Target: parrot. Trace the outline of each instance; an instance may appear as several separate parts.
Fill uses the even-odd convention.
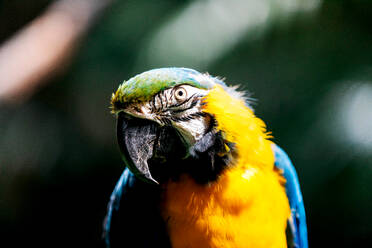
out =
[[[222,248],[283,248],[287,247],[308,248],[306,218],[304,204],[297,174],[293,165],[286,152],[272,141],[273,137],[262,120],[255,115],[252,105],[252,99],[246,93],[239,91],[237,86],[228,86],[222,78],[187,68],[170,67],[149,70],[124,81],[111,96],[111,110],[117,120],[117,142],[125,167],[110,197],[103,226],[103,237],[107,247]]]

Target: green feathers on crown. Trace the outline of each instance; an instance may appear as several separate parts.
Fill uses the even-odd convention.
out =
[[[123,109],[126,105],[135,102],[142,102],[150,100],[156,94],[166,89],[179,85],[186,84],[202,89],[211,89],[216,83],[224,85],[222,81],[218,79],[191,69],[183,68],[161,68],[144,72],[122,83],[117,90],[112,96],[111,101],[113,112]]]

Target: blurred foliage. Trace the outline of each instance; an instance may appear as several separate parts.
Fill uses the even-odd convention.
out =
[[[241,85],[242,89],[252,92],[257,101],[256,112],[267,124],[275,139],[289,154],[298,170],[307,210],[310,246],[315,247],[368,247],[372,245],[372,183],[372,140],[371,111],[361,112],[361,106],[350,112],[347,107],[360,102],[372,106],[372,96],[363,97],[363,92],[372,87],[372,2],[360,0],[330,0],[322,2],[313,11],[288,14],[266,24],[264,34],[252,39],[253,31],[244,33],[234,45],[210,63],[202,64],[194,69],[225,77],[228,83]],[[191,5],[194,1],[160,1],[131,0],[116,2],[87,36],[66,72],[53,80],[30,100],[17,106],[0,106],[0,220],[1,244],[13,247],[34,244],[40,247],[102,247],[101,226],[109,196],[123,168],[115,140],[115,120],[108,110],[110,95],[122,81],[153,67],[169,66],[169,64],[149,64],[141,55],[156,33]],[[3,40],[42,11],[50,0],[31,1],[0,1],[0,40]],[[353,138],[351,130],[365,128],[364,142]],[[174,66],[194,67],[192,62],[176,58]]]

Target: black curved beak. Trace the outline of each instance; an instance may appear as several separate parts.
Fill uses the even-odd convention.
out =
[[[135,118],[131,118],[122,112],[118,114],[117,127],[117,135],[119,147],[122,153],[124,162],[133,173],[140,178],[150,182],[158,184],[158,183],[151,175],[148,162],[154,156],[154,143],[156,139],[159,127],[157,123],[146,120]]]
[[[123,112],[118,114],[117,127],[117,135],[119,147],[123,156],[123,160],[128,167],[136,176],[145,181],[157,184],[162,181],[169,179],[168,177],[176,170],[179,163],[179,159],[184,158],[187,153],[187,150],[178,133],[172,126],[161,126],[157,123],[152,121],[129,116]]]

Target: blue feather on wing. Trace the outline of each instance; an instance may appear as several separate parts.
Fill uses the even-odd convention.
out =
[[[288,221],[288,227],[290,232],[293,239],[291,244],[289,244],[289,247],[300,248],[308,248],[307,232],[306,217],[302,195],[300,188],[298,177],[294,167],[288,156],[283,149],[276,145],[273,145],[273,148],[275,156],[275,166],[281,170],[286,180],[286,191],[290,206],[291,210],[291,217]]]
[[[110,197],[110,200],[108,204],[106,217],[105,218],[103,228],[103,237],[107,247],[108,248],[110,247],[110,231],[113,212],[119,210],[121,197],[122,197],[123,193],[125,194],[126,189],[133,186],[134,180],[135,180],[134,175],[130,172],[128,168],[125,168],[125,169],[115,187]]]
[[[165,224],[160,214],[159,208],[160,192],[160,188],[137,179],[129,169],[125,168],[112,193],[108,204],[106,217],[103,226],[103,237],[107,248],[122,247],[151,248],[149,247],[170,247],[169,240],[166,230]]]

